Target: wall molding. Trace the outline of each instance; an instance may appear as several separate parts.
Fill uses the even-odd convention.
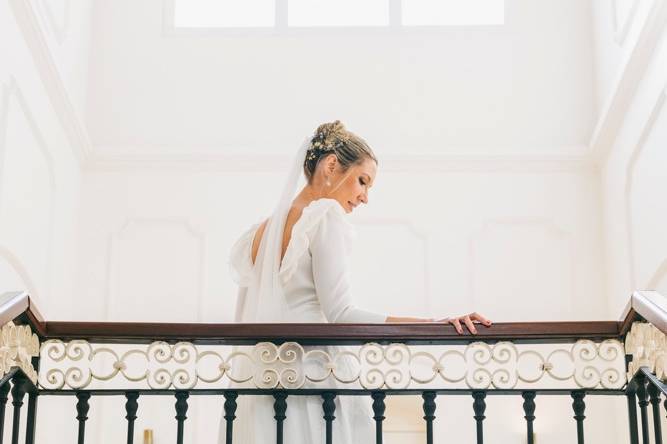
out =
[[[547,232],[559,237],[563,237],[566,243],[569,259],[569,301],[570,307],[576,306],[574,303],[576,286],[575,253],[575,244],[572,238],[572,233],[562,228],[553,220],[540,218],[501,218],[497,219],[489,219],[485,220],[474,230],[469,235],[467,239],[468,247],[468,262],[469,266],[468,273],[469,300],[471,301],[472,306],[477,307],[479,303],[475,288],[475,282],[479,282],[477,268],[477,259],[476,244],[482,236],[495,226],[512,226],[517,227],[524,226],[541,227]]]
[[[55,207],[57,187],[55,177],[55,163],[46,143],[46,139],[41,131],[16,78],[10,76],[8,83],[2,83],[2,112],[0,116],[0,212],[2,208],[3,194],[2,180],[7,148],[7,128],[10,112],[11,97],[14,97],[26,122],[37,145],[38,150],[45,162],[48,173],[49,194],[48,223],[47,243],[45,251],[47,257],[44,280],[44,286],[50,290],[52,281],[53,259],[53,248],[55,224]],[[34,283],[31,293],[35,293]]]
[[[41,298],[41,293],[37,288],[29,272],[22,262],[10,249],[5,246],[0,244],[0,257],[6,261],[23,281],[26,287],[21,289],[3,289],[3,291],[12,291],[16,290],[21,291],[26,291],[30,294],[30,298],[34,300],[38,306],[43,307],[44,305],[38,302]]]
[[[430,269],[430,241],[428,232],[418,228],[413,221],[407,218],[394,218],[384,217],[382,218],[365,218],[355,219],[354,223],[358,227],[371,227],[376,226],[389,227],[396,226],[405,227],[410,234],[421,244],[422,258],[424,265],[422,277],[422,283],[424,290],[425,299],[424,300],[426,313],[433,313],[434,304],[432,298],[433,297],[430,286],[431,278]]]
[[[622,22],[619,22],[618,11],[618,0],[613,0],[612,4],[614,37],[616,43],[622,46],[624,43],[630,28],[633,22],[638,9],[640,0],[633,0],[631,7],[628,11],[627,16],[623,18]]]
[[[591,158],[596,164],[601,165],[607,158],[622,122],[633,99],[641,79],[652,58],[653,53],[667,24],[667,0],[654,0],[643,24],[637,40],[632,48],[625,56],[611,92],[603,107],[589,143],[589,150]]]
[[[182,226],[193,238],[198,243],[199,255],[198,279],[196,292],[197,302],[197,321],[203,321],[203,315],[204,293],[206,285],[207,271],[207,246],[206,234],[197,228],[190,221],[183,218],[161,217],[130,217],[125,220],[116,231],[111,232],[108,236],[108,245],[106,261],[107,271],[107,276],[104,309],[104,318],[108,320],[110,315],[113,297],[116,293],[115,289],[117,274],[117,263],[120,239],[125,232],[134,225],[141,224],[165,224],[177,226]]]
[[[43,30],[40,25],[36,12],[30,0],[10,0],[9,2],[19,28],[30,51],[38,72],[56,115],[65,131],[75,156],[79,162],[80,167],[84,167],[87,159],[92,151],[92,145],[85,127],[81,119],[78,115],[71,101],[48,44]]]
[[[667,99],[667,84],[658,95],[645,122],[635,146],[632,151],[626,166],[625,175],[624,200],[625,210],[625,220],[626,236],[628,248],[628,262],[630,273],[630,279],[632,288],[643,288],[641,284],[638,287],[635,258],[634,231],[634,218],[631,209],[632,202],[631,195],[633,183],[635,167],[644,149],[647,140],[653,129]]]
[[[70,10],[71,4],[70,0],[61,0],[63,5],[63,16],[60,24],[53,9],[53,2],[50,0],[40,0],[39,9],[44,12],[41,14],[58,44],[62,46],[68,35],[70,27]]]
[[[656,288],[663,278],[667,276],[667,256],[662,262],[656,269],[647,286],[648,289],[653,290],[658,290]]]
[[[382,171],[398,173],[419,172],[439,173],[444,172],[550,172],[595,171],[597,167],[589,158],[586,147],[581,147],[581,154],[438,154],[386,155],[379,158]],[[161,153],[130,153],[100,154],[98,150],[87,159],[86,169],[90,171],[146,171],[157,170],[206,172],[284,172],[291,163],[291,156],[278,155],[274,153],[232,154],[197,152],[189,154]]]

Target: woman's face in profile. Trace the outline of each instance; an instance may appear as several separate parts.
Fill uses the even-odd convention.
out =
[[[337,200],[346,211],[348,213],[352,212],[360,203],[368,203],[368,195],[370,187],[372,187],[377,173],[377,164],[371,159],[365,159],[362,163],[351,166],[346,172],[337,174],[338,177],[334,177],[331,181],[334,187],[333,192],[328,196]],[[342,183],[338,184],[341,179]]]

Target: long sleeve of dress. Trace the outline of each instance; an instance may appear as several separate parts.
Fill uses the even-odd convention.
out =
[[[317,295],[323,312],[328,321],[334,323],[384,323],[387,315],[368,311],[358,308],[352,303],[349,272],[349,246],[351,242],[351,228],[342,213],[333,210],[326,212],[315,233],[310,245],[314,283]]]

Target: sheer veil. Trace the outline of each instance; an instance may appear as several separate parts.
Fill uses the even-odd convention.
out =
[[[283,234],[287,216],[301,177],[306,154],[313,136],[309,136],[302,143],[292,161],[280,199],[271,216],[264,231],[256,258],[251,280],[246,290],[245,296],[237,302],[236,318],[235,322],[257,323],[266,322],[281,322],[285,320],[287,315],[287,307],[279,274],[281,262],[281,254]]]

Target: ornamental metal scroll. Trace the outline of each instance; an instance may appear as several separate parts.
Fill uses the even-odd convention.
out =
[[[38,376],[32,364],[32,357],[38,356],[40,348],[39,339],[32,331],[28,325],[16,325],[11,321],[2,326],[0,333],[0,376],[6,375],[11,369],[16,367],[20,368],[27,377],[36,385]]]
[[[625,339],[625,349],[627,354],[631,356],[631,361],[628,363],[627,376],[628,381],[632,379],[637,370],[641,367],[646,367],[660,379],[667,382],[667,336],[650,323],[638,322],[634,322],[630,330]]]
[[[618,340],[608,340],[598,343],[588,340],[581,340],[569,345],[555,344],[515,344],[511,342],[499,342],[492,345],[478,341],[467,345],[435,346],[409,346],[398,343],[387,345],[371,343],[356,347],[340,346],[303,346],[295,342],[286,342],[280,345],[264,342],[244,347],[202,346],[183,341],[170,346],[167,342],[156,342],[141,348],[92,344],[81,339],[66,343],[59,340],[51,340],[42,344],[39,384],[46,389],[121,388],[179,389],[236,387],[266,389],[343,388],[368,390],[385,389],[511,389],[517,388],[614,389],[623,387],[626,381],[623,345]]]

